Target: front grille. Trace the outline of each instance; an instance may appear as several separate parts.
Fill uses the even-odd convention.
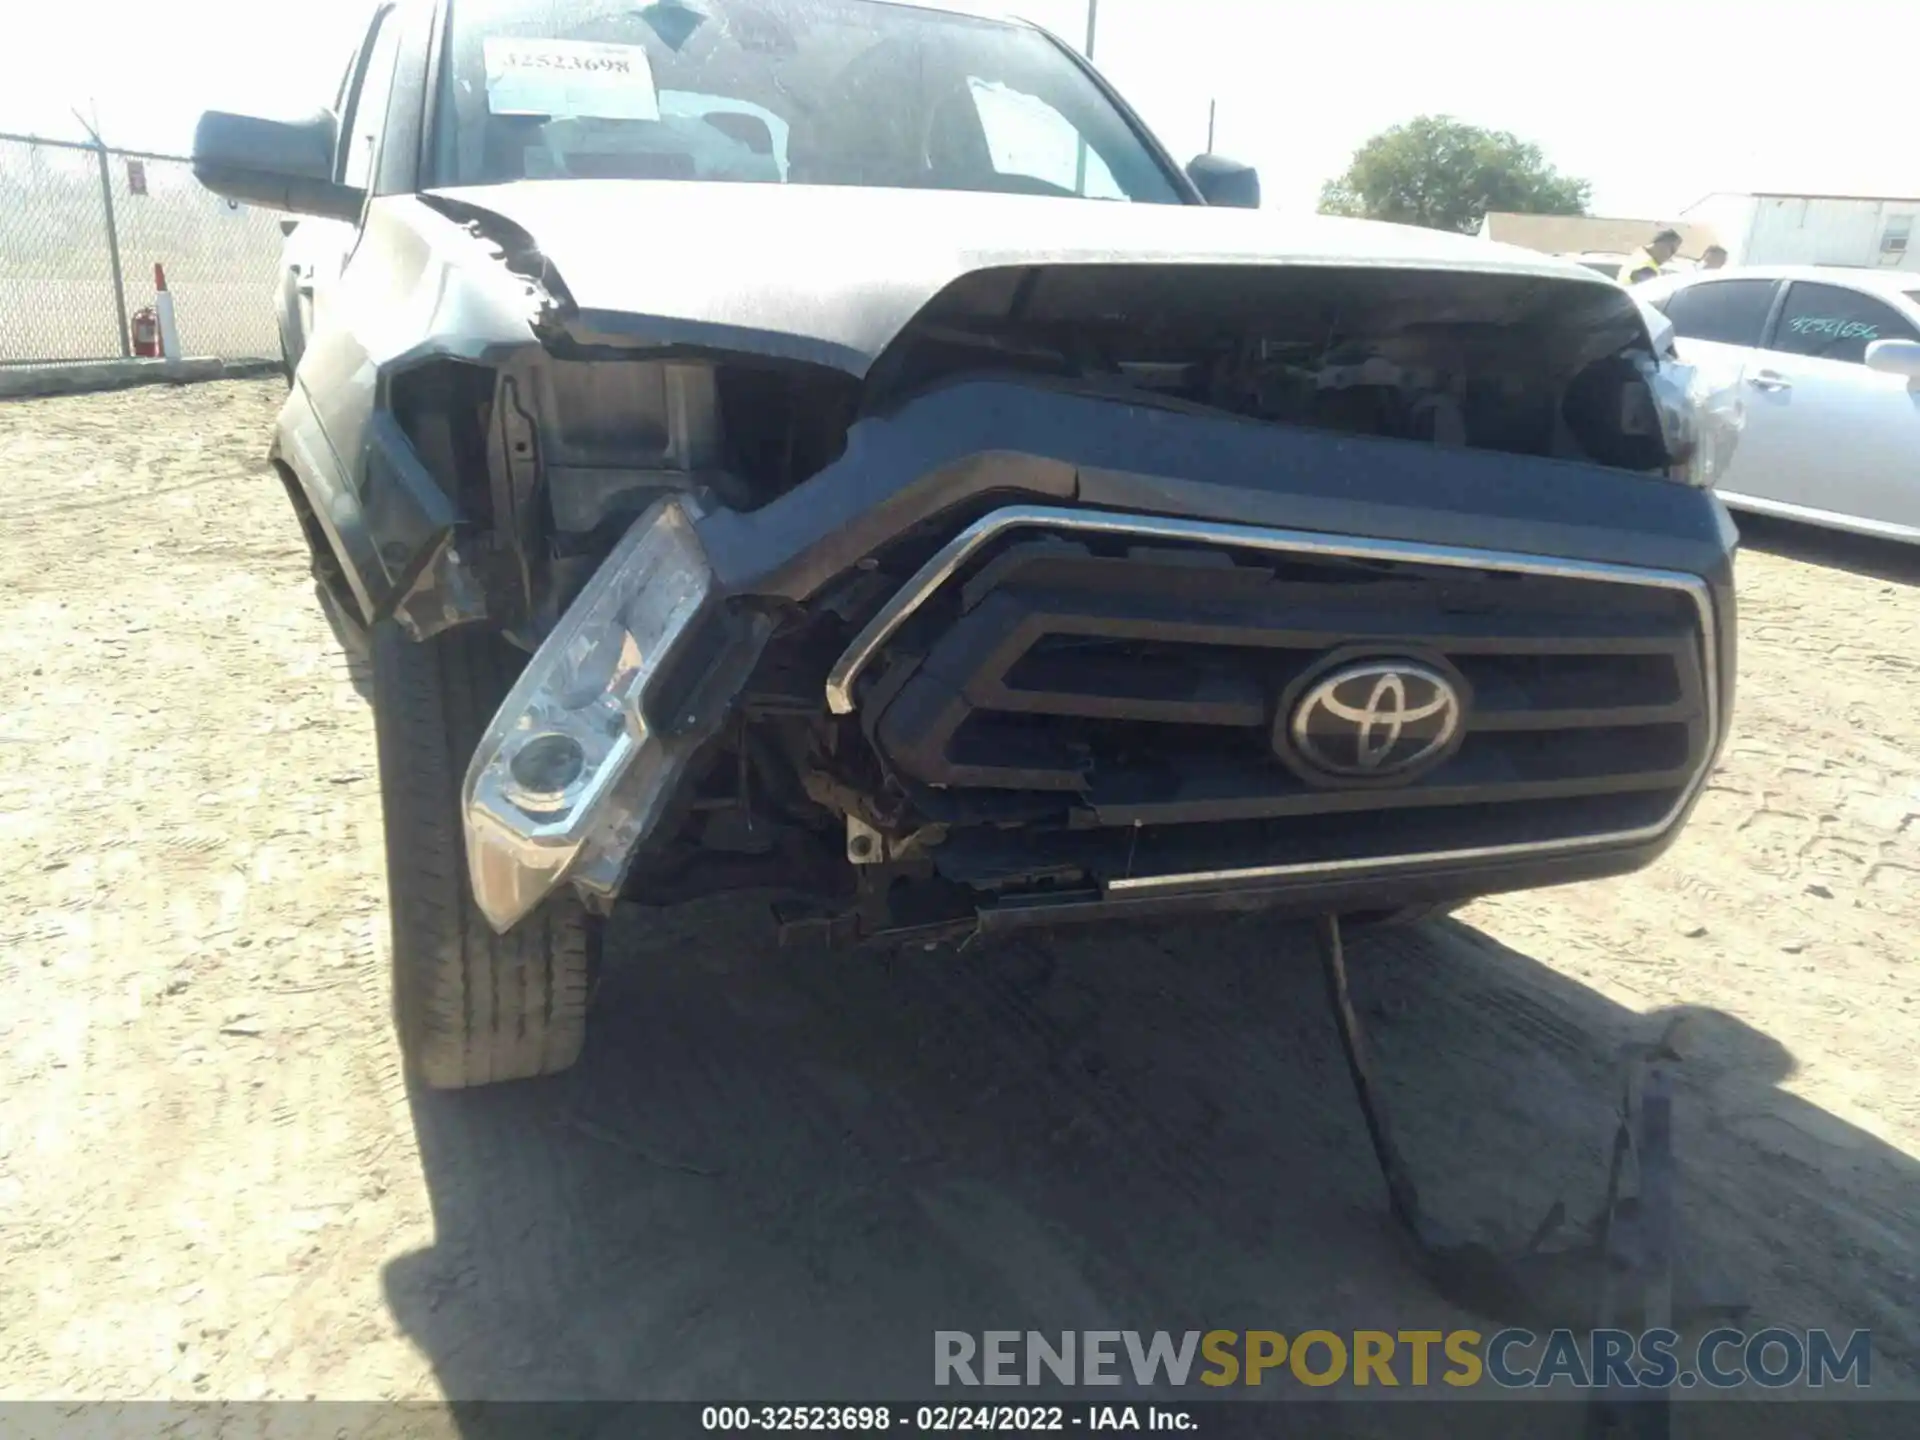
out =
[[[1224,531],[1202,542],[1123,533],[1049,533],[1034,527],[994,540],[937,585],[877,652],[860,696],[867,733],[924,813],[950,826],[935,862],[950,879],[985,887],[1050,874],[1119,883],[1157,874],[1379,860],[1580,841],[1653,828],[1676,816],[1714,747],[1702,607],[1684,586],[1408,558],[1299,552],[1234,542]],[[1307,684],[1346,661],[1404,661],[1445,677],[1462,699],[1460,732],[1437,762],[1403,776],[1321,773],[1287,739],[1288,716]]]

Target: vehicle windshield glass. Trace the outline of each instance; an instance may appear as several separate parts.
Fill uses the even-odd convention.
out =
[[[529,178],[611,178],[743,181],[1009,192],[1174,204],[1184,200],[1160,159],[1074,62],[1043,34],[1023,27],[871,0],[660,0],[645,7],[594,0],[452,0],[448,58],[440,81],[433,178],[440,185],[490,184]]]

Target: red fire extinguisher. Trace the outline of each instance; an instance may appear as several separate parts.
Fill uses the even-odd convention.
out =
[[[139,357],[156,357],[161,353],[157,312],[153,307],[142,307],[131,318],[132,346],[134,354]]]

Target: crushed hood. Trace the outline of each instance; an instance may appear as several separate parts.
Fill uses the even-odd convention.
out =
[[[737,183],[567,180],[522,182],[431,191],[454,215],[472,215],[485,231],[491,214],[531,238],[559,300],[557,321],[578,343],[652,344],[740,351],[823,364],[860,376],[919,311],[948,285],[976,270],[1035,265],[1257,265],[1395,269],[1527,276],[1564,284],[1615,287],[1583,267],[1520,249],[1431,230],[1311,215],[961,192]]]

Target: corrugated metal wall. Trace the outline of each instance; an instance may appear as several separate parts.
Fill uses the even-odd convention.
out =
[[[1914,218],[1920,203],[1861,199],[1763,197],[1758,200],[1743,254],[1734,258],[1745,263],[1791,263],[1844,266],[1880,266],[1920,271],[1920,244],[1910,243],[1897,259],[1883,250],[1890,228],[1897,234],[1903,217],[1909,229],[1920,229]]]

